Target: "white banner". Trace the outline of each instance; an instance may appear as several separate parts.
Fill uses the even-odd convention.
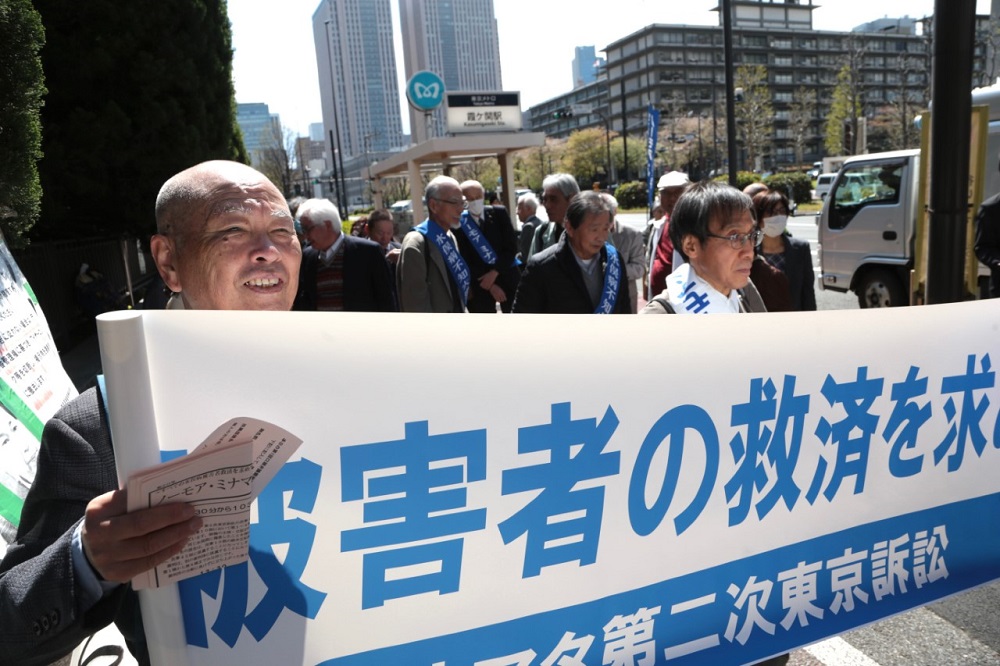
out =
[[[138,448],[157,439],[166,458],[190,450],[226,419],[242,414],[269,421],[301,437],[304,443],[258,498],[252,518],[250,562],[143,594],[144,613],[156,613],[153,663],[455,664],[553,664],[562,656],[583,663],[749,663],[1000,578],[998,396],[993,364],[1000,356],[1000,301],[896,309],[708,317],[658,316],[639,317],[285,313],[155,312],[101,317],[102,345],[119,326],[144,337],[114,362],[105,361],[117,448]],[[156,436],[121,437],[119,420],[150,423],[153,414],[117,405],[114,386],[153,398]],[[137,387],[134,358],[146,349],[148,388]]]
[[[24,499],[33,480],[43,425],[64,404],[78,394],[63,367],[44,315],[34,294],[13,258],[4,240],[0,237],[0,538],[0,560],[16,534]]]

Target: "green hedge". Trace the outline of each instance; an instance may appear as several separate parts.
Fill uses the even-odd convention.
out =
[[[615,191],[614,195],[619,204],[620,208],[627,209],[642,208],[646,208],[648,201],[646,183],[642,181],[629,181],[621,184]]]
[[[781,173],[774,174],[765,178],[763,182],[773,189],[781,189],[794,203],[809,203],[812,199],[812,182],[808,175],[798,172]]]
[[[748,171],[738,171],[736,188],[742,190],[747,186],[753,183],[760,182],[763,180],[761,175],[757,173]],[[728,183],[729,181],[728,175],[724,174],[715,178],[716,181]]]

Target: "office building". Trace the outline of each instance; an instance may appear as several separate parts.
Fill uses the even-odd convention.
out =
[[[932,21],[882,18],[859,26],[850,32],[813,31],[812,11],[817,7],[807,0],[774,3],[763,0],[733,0],[734,65],[766,65],[775,116],[773,145],[764,168],[795,164],[795,137],[789,123],[793,101],[801,88],[816,91],[817,110],[806,134],[803,164],[822,158],[825,124],[840,68],[853,52],[861,76],[863,115],[872,117],[894,105],[913,116],[929,102]],[[606,78],[599,76],[594,88],[570,91],[528,109],[527,127],[560,138],[579,128],[608,126],[619,134],[627,123],[629,135],[644,134],[645,110],[653,103],[665,114],[674,108],[706,127],[719,128],[712,139],[725,143],[724,115],[725,83],[722,16],[718,26],[650,25],[606,46]],[[973,70],[973,85],[989,85],[1000,72],[991,43],[985,37],[990,16],[977,17],[977,40]],[[584,103],[570,118],[559,111]],[[661,115],[661,133],[669,119]],[[922,34],[917,35],[916,23],[923,23]],[[580,113],[581,108],[593,108],[591,113]]]
[[[775,4],[756,0],[733,0],[734,64],[766,66],[775,115],[773,145],[765,168],[794,163],[794,138],[789,123],[792,103],[801,88],[816,91],[817,110],[807,132],[803,162],[818,160],[823,154],[824,121],[831,104],[838,72],[850,51],[860,52],[866,114],[905,96],[914,111],[926,103],[928,49],[923,37],[903,31],[884,31],[880,22],[876,32],[853,32],[813,31],[811,2]],[[720,26],[650,25],[608,45],[603,114],[610,116],[610,128],[622,133],[623,115],[630,134],[644,133],[645,111],[651,103],[661,109],[661,113],[675,111],[703,120],[703,128],[722,126],[725,77],[721,15]],[[599,114],[578,114],[569,119],[552,117],[573,92],[529,109],[531,129],[562,137],[577,128],[605,124]]]
[[[575,48],[575,55],[572,63],[573,87],[575,89],[595,82],[597,78],[597,74],[600,69],[604,67],[605,63],[604,59],[597,56],[594,46],[580,46]]]
[[[313,17],[313,25],[324,126],[327,142],[332,129],[335,139],[338,134],[343,158],[390,151],[399,147],[402,142],[402,128],[392,26],[390,0],[322,0]]]
[[[268,105],[264,103],[239,103],[237,107],[237,122],[241,130],[244,146],[253,166],[260,167],[263,153],[268,149],[281,148],[283,141],[282,130],[279,115],[270,113]]]
[[[325,135],[323,123],[310,123],[308,128],[309,132],[309,139],[313,141],[325,141]]]
[[[312,17],[323,118],[323,139],[329,147],[330,170],[337,173],[347,192],[346,199],[351,207],[361,200],[365,184],[361,181],[359,169],[348,169],[348,164],[366,164],[400,148],[403,142],[402,124],[394,47],[390,0],[322,0]]]
[[[452,0],[448,3],[437,0],[399,0],[399,6],[406,77],[408,81],[416,72],[428,70],[442,77],[447,91],[502,91],[498,33],[493,0]],[[431,133],[427,138],[445,135],[446,129],[442,108],[434,113],[429,128],[423,113],[410,109],[410,126],[415,142],[422,141],[425,128]]]

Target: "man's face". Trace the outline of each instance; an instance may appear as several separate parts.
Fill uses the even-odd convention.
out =
[[[568,198],[557,188],[551,187],[544,190],[541,201],[546,210],[549,220],[559,223],[563,222],[569,203]]]
[[[373,225],[369,223],[369,238],[381,246],[385,250],[393,238],[393,223],[387,220],[380,220]]]
[[[308,240],[311,246],[322,252],[331,247],[337,239],[339,235],[328,222],[311,219],[308,215],[301,215],[300,221],[304,237]]]
[[[714,217],[709,221],[708,229],[710,236],[705,239],[704,243],[699,243],[693,235],[687,235],[683,240],[683,249],[696,273],[722,294],[728,296],[733,289],[741,289],[747,285],[754,256],[754,245],[748,241],[738,249],[732,247],[730,241],[715,236],[729,236],[733,234],[747,234],[757,228],[749,211],[742,211],[739,215],[720,220]]]
[[[450,183],[445,183],[438,190],[436,198],[428,199],[429,218],[446,229],[457,228],[460,224],[460,219],[464,209],[464,201],[462,193],[458,186]]]
[[[565,230],[568,240],[577,256],[583,259],[589,259],[598,254],[608,239],[611,227],[611,213],[603,212],[587,215],[577,229],[573,229],[567,223]]]
[[[485,190],[481,187],[474,185],[468,185],[463,189],[461,191],[461,195],[465,197],[466,201],[484,200],[485,194]]]
[[[522,202],[517,204],[517,214],[519,221],[524,222],[531,216],[531,212],[528,208],[528,206]]]
[[[187,307],[194,309],[242,310],[289,310],[296,294],[301,256],[301,247],[294,231],[293,221],[285,200],[272,184],[264,180],[238,183],[215,174],[207,176],[209,192],[202,204],[194,209],[189,219],[168,236],[153,236],[153,250],[167,286],[174,292],[180,292]]]
[[[677,187],[670,187],[660,190],[660,205],[664,210],[666,215],[671,215],[676,202],[683,193],[685,188],[681,186]]]

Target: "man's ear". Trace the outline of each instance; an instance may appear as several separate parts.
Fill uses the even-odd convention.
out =
[[[163,280],[168,289],[175,293],[180,293],[182,289],[177,262],[177,254],[173,239],[163,235],[158,234],[151,236],[150,248],[154,261]]]
[[[701,248],[701,244],[693,234],[687,234],[682,238],[681,249],[688,259],[697,258]]]

